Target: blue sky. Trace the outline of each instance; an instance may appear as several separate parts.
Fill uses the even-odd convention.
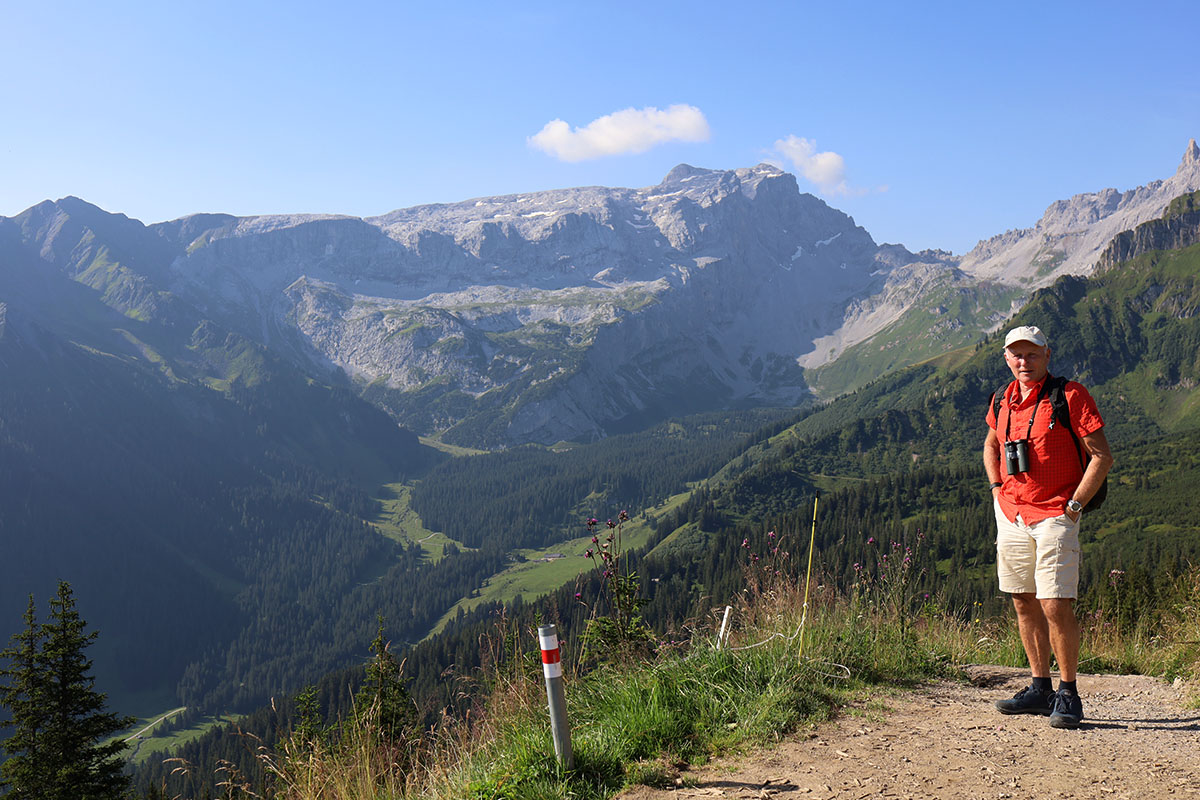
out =
[[[853,3],[671,2],[545,3],[73,2],[0,2],[0,215],[11,216],[42,200],[72,195],[149,223],[200,212],[259,213],[324,212],[369,216],[412,205],[580,185],[649,186],[680,162],[724,170],[770,160],[797,174],[800,185],[856,218],[877,240],[965,252],[979,239],[1034,223],[1053,200],[1108,187],[1126,189],[1173,174],[1189,138],[1200,137],[1200,83],[1197,79],[1194,3]]]

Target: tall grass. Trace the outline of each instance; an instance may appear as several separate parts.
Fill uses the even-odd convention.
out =
[[[718,752],[772,742],[802,726],[825,719],[869,688],[910,686],[926,679],[957,675],[956,666],[971,663],[1025,664],[1013,620],[980,618],[974,608],[948,609],[935,598],[910,596],[900,566],[890,576],[876,568],[847,594],[813,581],[806,608],[803,582],[766,563],[748,570],[746,592],[737,605],[729,641],[718,647],[713,626],[698,626],[653,658],[636,664],[612,664],[567,676],[568,709],[576,762],[573,771],[562,770],[553,754],[541,668],[534,652],[535,631],[498,630],[495,645],[514,657],[496,660],[485,677],[490,692],[466,720],[447,724],[416,742],[384,742],[367,717],[324,742],[293,742],[272,761],[277,780],[276,797],[287,800],[484,799],[606,798],[630,782],[671,783],[679,764],[702,762]],[[1104,613],[1084,619],[1084,669],[1119,669],[1198,681],[1200,673],[1200,569],[1180,579],[1173,598],[1152,622],[1125,629],[1103,625]]]

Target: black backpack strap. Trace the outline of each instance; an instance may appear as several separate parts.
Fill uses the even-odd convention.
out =
[[[1085,470],[1088,460],[1081,442],[1072,425],[1070,417],[1069,407],[1065,393],[1065,388],[1068,381],[1064,376],[1051,376],[1048,380],[1047,389],[1052,408],[1053,419],[1052,424],[1062,425],[1070,435],[1075,445],[1081,465]]]
[[[991,403],[992,401],[993,415],[997,425],[997,430],[999,427],[999,418],[1003,400],[1011,383],[1003,385],[993,393]]]

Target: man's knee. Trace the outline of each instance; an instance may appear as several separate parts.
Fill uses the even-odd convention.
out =
[[[1039,601],[1043,613],[1051,624],[1073,624],[1075,620],[1073,605],[1074,605],[1074,598],[1044,598]]]

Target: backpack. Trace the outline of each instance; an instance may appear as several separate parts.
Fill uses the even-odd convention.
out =
[[[1068,404],[1065,394],[1065,387],[1068,381],[1064,376],[1049,376],[1041,392],[1049,397],[1052,408],[1051,428],[1056,424],[1062,425],[1071,436],[1080,460],[1084,472],[1091,457],[1084,449],[1071,424]],[[1107,496],[1107,475],[1099,489],[1083,509],[1083,513],[1100,508]],[[999,388],[992,396],[993,415],[998,425],[1001,405],[1010,383]]]

